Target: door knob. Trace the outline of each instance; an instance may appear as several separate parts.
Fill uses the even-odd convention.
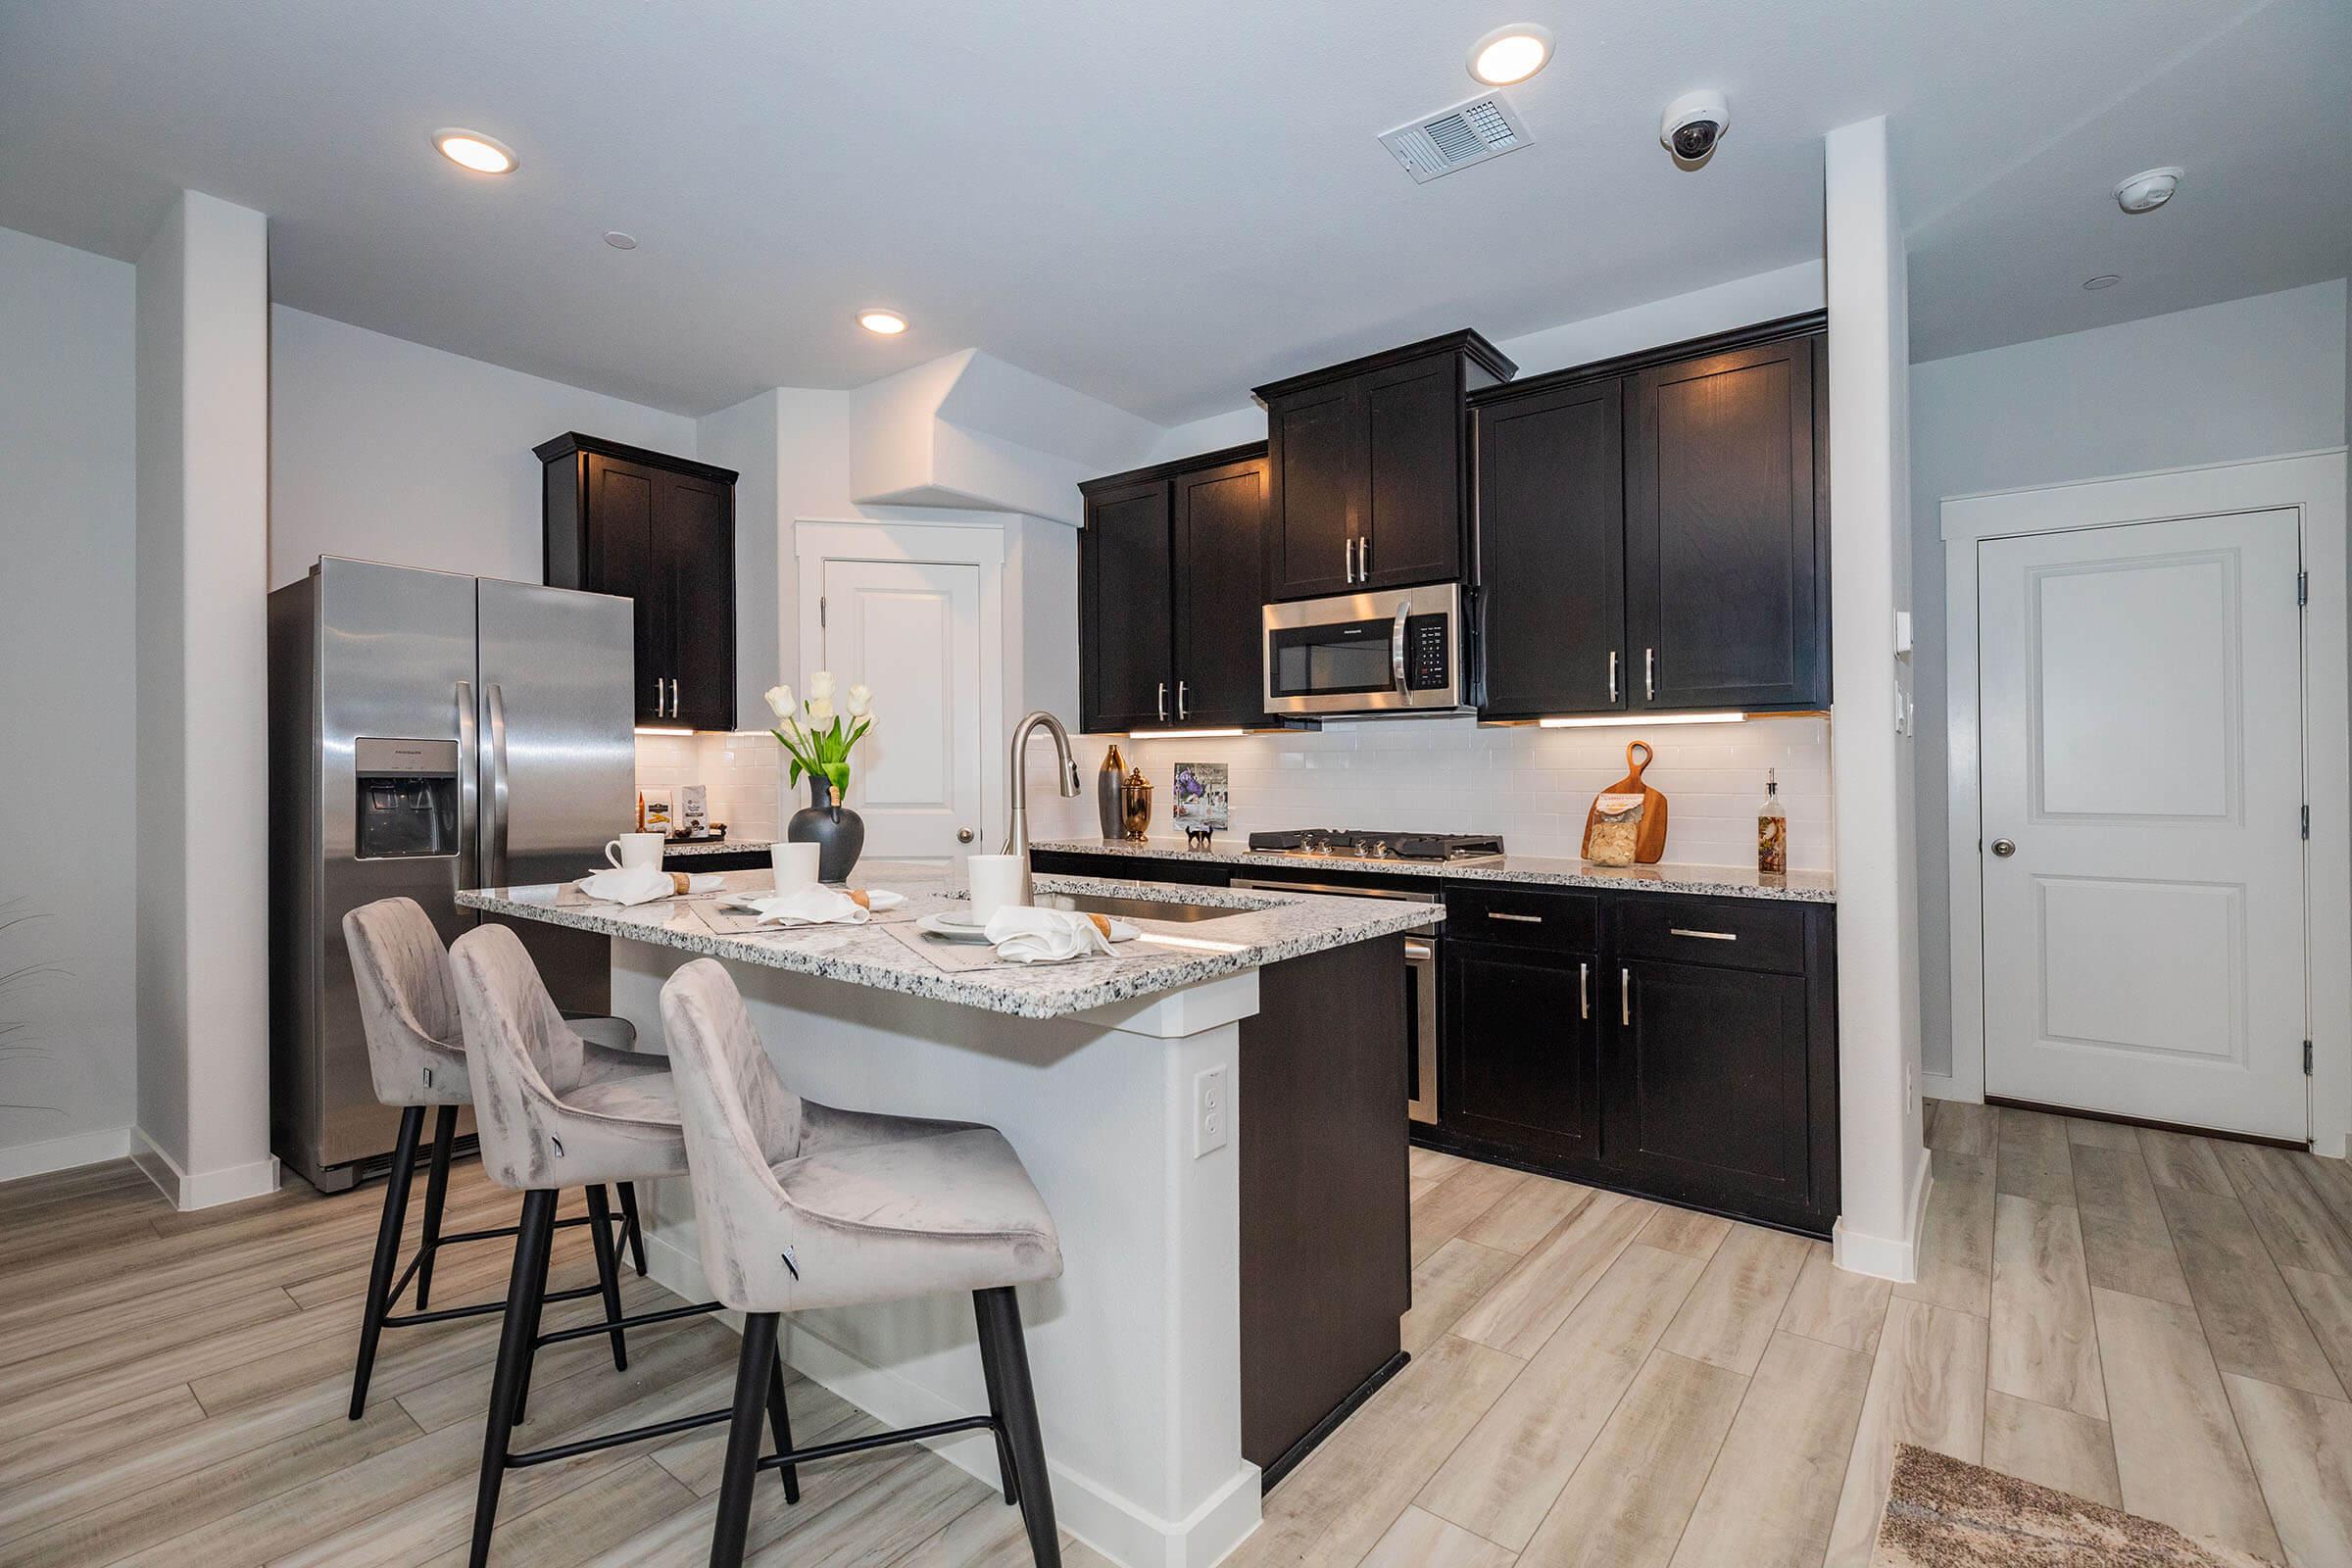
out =
[[[2015,855],[2017,847],[2013,841],[2004,838],[1994,840],[1990,846],[1991,853],[1997,858],[2007,858]]]
[[[973,842],[975,835],[972,829],[967,828],[957,829],[956,839],[958,843],[967,844]]]

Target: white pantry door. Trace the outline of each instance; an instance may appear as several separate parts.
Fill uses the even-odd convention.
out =
[[[2298,516],[2282,510],[2082,529],[1983,542],[1979,577],[1986,1093],[1997,1097],[2299,1141],[2306,1136],[2302,681]]]
[[[982,651],[981,567],[970,564],[824,559],[822,597],[822,667],[835,673],[842,694],[856,681],[874,691],[876,725],[853,756],[850,801],[867,824],[866,857],[949,858],[971,850],[983,829]]]

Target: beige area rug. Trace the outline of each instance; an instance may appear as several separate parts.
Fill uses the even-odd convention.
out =
[[[1906,1444],[1899,1447],[1872,1568],[2276,1568],[2266,1561],[2230,1548],[2200,1544],[2168,1526]]]

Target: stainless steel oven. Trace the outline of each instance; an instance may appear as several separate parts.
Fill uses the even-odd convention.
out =
[[[1429,712],[1461,710],[1465,705],[1465,627],[1461,585],[1449,583],[1264,606],[1261,612],[1264,703],[1267,712],[1327,715]]]
[[[1405,937],[1408,1092],[1407,1110],[1410,1120],[1434,1125],[1438,1118],[1439,1036],[1439,943],[1435,937],[1410,933]],[[1284,890],[1324,895],[1376,898],[1439,905],[1443,901],[1435,888],[1426,893],[1370,886],[1307,882],[1278,877],[1234,877],[1229,886],[1238,889]]]

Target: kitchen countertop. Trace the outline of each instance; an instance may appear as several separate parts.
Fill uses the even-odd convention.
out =
[[[1052,1019],[1182,987],[1211,978],[1429,925],[1444,917],[1430,906],[1279,892],[1237,891],[1085,877],[1039,876],[1040,892],[1088,892],[1234,906],[1241,914],[1189,923],[1133,920],[1144,936],[1119,948],[1119,956],[1030,967],[1009,966],[952,974],[939,969],[877,925],[806,927],[758,935],[725,936],[710,930],[684,898],[632,906],[588,901],[559,906],[558,898],[577,893],[566,883],[460,892],[456,902],[466,907],[1034,1019]],[[863,866],[858,885],[905,892],[909,902],[893,915],[903,920],[961,905],[964,893],[943,867],[882,861]],[[723,872],[729,889],[772,887],[772,872]]]
[[[772,841],[754,841],[734,839],[711,839],[696,841],[671,841],[664,845],[663,859],[731,853],[762,853],[772,848]]]
[[[1634,889],[1691,895],[1835,904],[1835,876],[1825,872],[1793,871],[1768,885],[1754,869],[1668,863],[1618,868],[1593,866],[1579,859],[1507,855],[1498,859],[1469,862],[1329,858],[1248,851],[1245,836],[1229,846],[1194,851],[1175,839],[1136,841],[1093,839],[1032,843],[1033,851],[1206,861],[1225,865],[1279,868],[1300,875],[1371,873],[1612,890]]]

